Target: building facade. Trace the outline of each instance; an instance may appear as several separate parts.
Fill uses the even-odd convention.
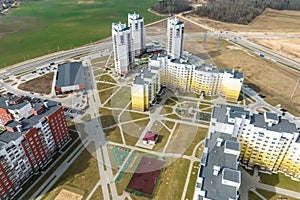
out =
[[[263,114],[253,114],[241,107],[221,105],[220,107],[214,107],[210,129],[216,131],[223,131],[237,137],[241,147],[239,158],[241,164],[251,169],[257,167],[260,171],[272,173],[281,172],[295,179],[299,179],[300,174],[298,170],[300,166],[299,145],[299,131],[296,125],[281,117],[274,113],[267,112]]]
[[[171,56],[173,58],[180,58],[182,54],[183,50],[184,40],[184,23],[177,18],[168,18],[167,25],[167,54]]]
[[[116,72],[120,75],[126,75],[134,65],[135,61],[134,52],[134,42],[132,36],[132,32],[131,27],[127,27],[126,24],[118,23],[113,23],[112,26],[112,36],[113,44],[114,60]]]
[[[144,68],[140,74],[135,77],[132,83],[131,87],[132,109],[140,111],[143,111],[148,110],[151,105],[154,101],[157,95],[160,91],[161,90],[160,77],[160,72],[159,68],[155,67],[147,67],[149,68]]]
[[[63,146],[69,139],[66,121],[61,105],[59,103],[52,101],[46,101],[30,102],[20,97],[21,100],[12,104],[0,103],[0,107],[8,110],[8,112],[15,110],[16,108],[23,113],[18,113],[18,116],[24,116],[21,118],[14,119],[14,117],[3,125],[4,131],[0,135],[0,174],[1,172],[0,195],[0,199],[11,199],[16,193],[24,182],[34,173],[42,169],[49,161],[55,152]],[[0,96],[0,100],[8,101],[7,100],[11,102],[17,97],[15,96],[9,98]],[[10,112],[8,115],[13,116]],[[28,114],[28,110],[32,113]],[[31,107],[28,109],[28,105]]]
[[[152,102],[155,98],[161,87],[161,86],[165,86],[173,90],[177,90],[187,92],[192,92],[201,95],[207,95],[207,96],[224,94],[228,100],[238,100],[244,79],[243,73],[235,70],[220,70],[214,66],[206,64],[199,58],[190,54],[181,57],[181,59],[174,59],[167,55],[158,55],[160,54],[151,56],[148,69],[151,69],[151,73],[154,73],[157,78],[152,80],[152,82],[147,81],[147,89],[145,89],[145,83],[140,81],[135,81],[141,79],[137,77],[144,76],[139,74],[132,84],[132,101],[133,109],[141,111],[148,110]],[[154,90],[157,92],[151,92],[150,98],[143,98],[142,95],[148,93],[145,91],[152,91],[152,85],[156,86]],[[137,96],[144,101],[139,100],[136,96]]]
[[[144,26],[144,18],[141,16],[135,13],[133,14],[128,14],[128,26],[131,27],[133,42],[134,40],[134,48],[135,56],[139,56],[140,55],[144,52],[146,47],[145,43],[146,35],[146,30]]]

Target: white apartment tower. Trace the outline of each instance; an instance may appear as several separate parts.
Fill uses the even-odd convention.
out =
[[[138,56],[142,54],[144,52],[145,48],[145,41],[146,35],[145,37],[146,32],[144,26],[144,18],[136,13],[132,14],[129,13],[128,16],[128,26],[132,27],[131,28],[132,33],[132,37],[134,41],[134,47],[135,55]]]
[[[167,37],[168,37],[167,42],[167,55],[169,55],[173,58],[180,58],[180,57],[182,54],[183,49],[184,31],[184,23],[177,18],[168,18]]]
[[[129,71],[134,65],[134,43],[133,43],[131,27],[127,27],[126,24],[118,23],[113,23],[112,26],[112,34],[113,46],[114,56],[115,68],[118,74],[123,75],[127,74]]]

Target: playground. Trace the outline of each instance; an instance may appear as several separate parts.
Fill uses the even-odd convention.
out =
[[[155,158],[152,158],[144,156],[139,163],[126,188],[126,191],[134,194],[140,196],[145,196],[151,198],[152,198],[161,173],[161,171],[163,168],[164,162],[163,160],[159,160]]]

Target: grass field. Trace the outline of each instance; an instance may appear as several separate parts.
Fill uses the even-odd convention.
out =
[[[263,183],[274,186],[279,187],[286,189],[291,190],[298,192],[299,192],[300,184],[300,182],[296,181],[294,181],[289,177],[288,177],[281,173],[269,175],[268,174],[260,173],[260,177],[262,182]]]
[[[180,200],[182,195],[185,182],[190,162],[189,160],[183,159],[181,158],[176,160],[172,163],[171,164],[166,166],[163,173],[162,174],[158,188],[153,199],[155,200],[168,199],[176,200]]]
[[[207,135],[206,134],[198,134],[198,130],[200,132],[198,127],[194,126],[187,125],[183,124],[177,124],[174,132],[171,139],[169,144],[165,152],[182,154],[185,153],[189,148],[188,155],[191,155],[193,146],[196,145],[196,141],[193,145],[193,141],[195,140],[200,141],[203,136],[203,138]],[[191,148],[189,147],[192,146]]]
[[[61,190],[65,189],[83,196],[83,198],[86,198],[98,181],[100,177],[99,176],[97,161],[97,159],[93,157],[89,151],[85,149],[69,168],[68,168],[55,184],[51,191],[47,192],[45,199],[54,199]],[[93,148],[89,145],[89,149]],[[92,143],[90,145],[95,145]]]
[[[101,185],[99,186],[98,187],[94,193],[91,198],[91,200],[104,200],[103,196],[102,189]]]
[[[297,200],[297,199],[283,195],[282,195],[272,192],[260,189],[256,189],[256,191],[267,199],[270,200],[277,200],[281,198],[291,200]]]
[[[147,23],[158,20],[162,18],[147,11],[157,0],[144,1],[141,4],[139,0],[131,0],[127,1],[121,0],[103,0],[83,1],[61,0],[47,0],[43,1],[38,1],[22,3],[20,7],[14,10],[6,16],[0,18],[0,24],[1,28],[0,33],[0,67],[6,66],[45,54],[59,50],[68,49],[89,43],[94,42],[107,37],[111,35],[111,23],[122,21],[127,23],[127,13],[136,11],[145,17],[145,23]]]
[[[199,168],[199,166],[200,162],[196,161],[198,162],[194,162],[193,165],[190,178],[187,191],[186,194],[185,199],[190,200],[194,199],[193,198],[196,182]]]
[[[252,191],[249,191],[248,194],[248,200],[261,200],[261,198]]]

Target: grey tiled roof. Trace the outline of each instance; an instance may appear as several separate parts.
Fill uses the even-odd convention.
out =
[[[225,179],[236,183],[240,183],[241,179],[241,173],[239,171],[226,168],[225,168],[223,172],[224,176],[222,177]]]
[[[28,104],[30,103],[26,100],[23,100],[19,102],[16,104],[11,104],[8,106],[7,107],[5,101],[8,100],[10,100],[12,98],[16,99],[15,96],[13,96],[9,98],[2,96],[0,96],[0,106],[1,108],[13,110],[22,108],[23,107]]]
[[[278,120],[278,115],[276,113],[266,112],[266,117],[269,119]]]
[[[273,118],[277,118],[274,116],[276,115],[279,121],[278,124],[273,124],[272,126],[268,126],[268,124],[265,120],[264,116],[261,114],[251,114],[250,116],[250,112],[242,107],[225,105],[221,105],[220,107],[216,106],[214,108],[212,117],[216,119],[217,119],[218,122],[224,123],[228,123],[228,115],[226,115],[227,111],[227,108],[229,108],[229,117],[232,118],[240,118],[244,115],[246,119],[250,119],[250,124],[252,124],[256,127],[264,128],[268,130],[271,130],[275,132],[280,132],[293,133],[298,131],[296,124],[290,122],[286,119],[283,119],[279,117],[274,113],[269,113],[268,115]]]
[[[235,150],[236,151],[240,151],[240,146],[238,142],[231,141],[227,140],[225,143],[225,147],[228,149]]]
[[[20,137],[21,134],[24,134],[28,132],[28,130],[29,130],[39,122],[43,122],[44,121],[46,116],[49,116],[53,114],[59,107],[60,109],[60,104],[54,101],[48,100],[48,108],[44,109],[45,110],[38,115],[32,115],[29,117],[24,119],[19,122],[13,121],[9,122],[9,125],[13,127],[14,127],[19,124],[22,124],[22,132],[17,132],[5,131],[0,134],[0,141],[6,143],[11,142],[9,141],[15,140]],[[39,106],[40,106],[41,102],[38,102]]]
[[[58,88],[65,87],[63,86],[81,85],[85,85],[85,81],[84,74],[83,66],[81,62],[69,62],[71,63],[66,63],[58,65],[58,69],[57,71],[55,87]]]
[[[206,158],[206,162],[202,163],[201,169],[199,172],[199,177],[203,177],[202,190],[206,192],[206,197],[210,199],[221,200],[232,198],[236,198],[237,192],[236,187],[231,186],[222,184],[222,170],[228,169],[236,170],[233,174],[230,170],[229,172],[224,171],[228,180],[232,180],[236,181],[240,175],[240,173],[237,169],[237,155],[228,154],[224,152],[224,141],[219,148],[216,144],[217,139],[221,138],[225,141],[237,142],[237,139],[228,134],[217,132],[211,134],[210,139],[206,139],[205,145],[208,149],[208,153],[203,153]],[[220,171],[217,176],[213,174],[214,166],[220,166]]]

